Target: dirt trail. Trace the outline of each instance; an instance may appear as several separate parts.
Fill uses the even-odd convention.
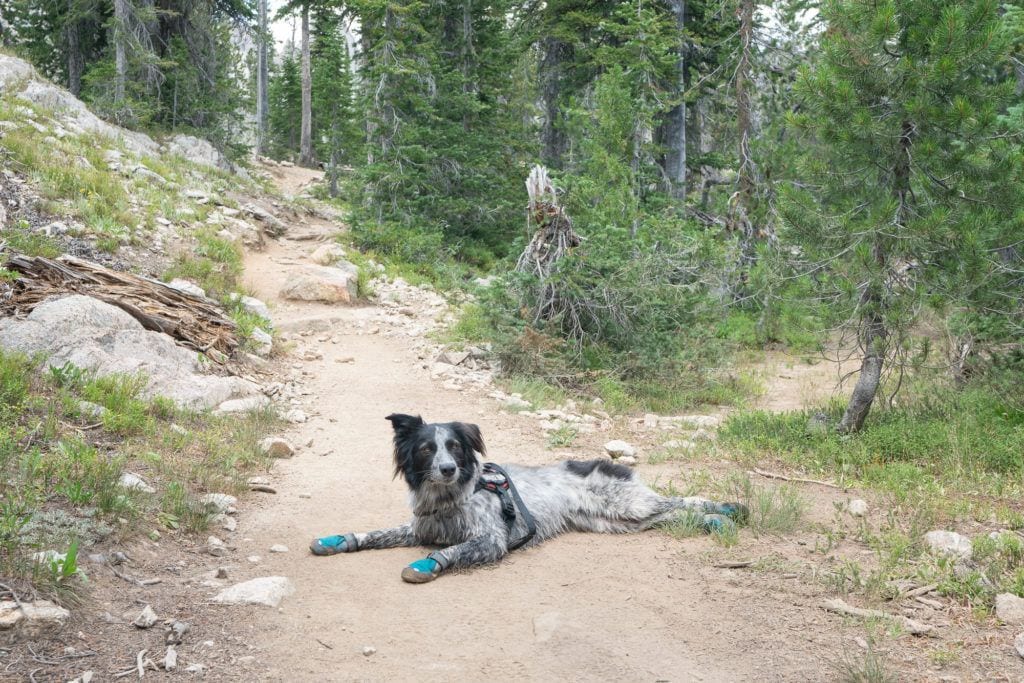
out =
[[[431,420],[459,419],[480,424],[492,460],[538,464],[556,459],[533,420],[503,411],[482,393],[448,391],[430,377],[404,337],[369,333],[381,310],[373,306],[337,307],[280,301],[277,293],[289,270],[305,263],[315,244],[284,239],[247,258],[245,279],[256,295],[271,305],[279,331],[317,330],[298,340],[282,371],[300,378],[308,393],[302,406],[312,417],[286,434],[298,445],[313,440],[292,459],[278,462],[271,475],[279,495],[250,499],[239,531],[261,562],[238,568],[241,577],[288,575],[298,588],[276,613],[237,607],[247,642],[255,647],[262,680],[297,681],[360,680],[482,680],[486,679],[688,681],[826,680],[834,676],[830,664],[852,647],[854,635],[819,610],[818,595],[795,580],[713,567],[711,558],[727,552],[705,537],[679,541],[657,532],[618,537],[570,534],[533,549],[516,552],[499,566],[445,576],[428,585],[407,585],[399,579],[400,568],[426,554],[424,549],[400,549],[318,558],[305,550],[310,538],[331,533],[368,530],[400,523],[409,518],[403,482],[391,479],[390,425],[383,417],[393,411],[418,413]],[[747,538],[734,552],[746,556],[774,555],[783,563],[788,555],[808,552],[790,540],[772,546]],[[639,475],[648,481],[666,469],[639,465]],[[281,543],[292,549],[286,554],[268,554],[269,546]],[[299,362],[308,349],[323,354],[322,359]],[[814,504],[826,516],[832,501],[820,500]],[[368,657],[361,652],[367,645],[377,651]],[[577,456],[597,453],[576,447]],[[335,227],[316,224],[326,235]],[[346,355],[355,362],[335,362]]]

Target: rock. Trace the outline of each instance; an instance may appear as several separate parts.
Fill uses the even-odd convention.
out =
[[[141,164],[135,166],[131,175],[151,181],[159,185],[165,185],[169,182],[164,177]]]
[[[604,447],[609,456],[614,459],[622,457],[633,457],[636,453],[635,448],[630,444],[621,440],[613,440],[606,443]]]
[[[243,398],[227,400],[217,406],[213,413],[215,415],[221,416],[229,414],[233,414],[256,411],[266,407],[270,403],[270,399],[263,395],[256,395]]]
[[[259,327],[254,327],[251,333],[251,336],[255,352],[259,356],[264,357],[269,356],[273,348],[273,339],[271,335]]]
[[[6,54],[0,53],[0,93],[3,93],[32,79],[37,77],[36,72],[30,64],[25,61]]]
[[[188,622],[174,620],[168,627],[165,634],[165,643],[169,645],[176,645],[182,643],[186,634],[190,631],[191,627]]]
[[[323,266],[327,266],[345,258],[346,254],[345,250],[337,243],[329,243],[319,247],[311,254],[310,258],[313,262]]]
[[[229,532],[234,532],[237,528],[237,520],[233,517],[224,514],[221,524],[223,529]]]
[[[1024,659],[1024,631],[1016,636],[1014,643],[1014,646],[1018,655]]]
[[[214,536],[210,536],[207,540],[206,549],[207,553],[215,557],[224,557],[227,553],[227,548],[222,540]]]
[[[235,293],[228,296],[233,301],[239,301],[243,309],[252,314],[260,316],[269,321],[273,320],[272,319],[270,310],[264,302],[256,298]]]
[[[621,456],[616,459],[616,463],[629,466],[634,466],[638,463],[638,459],[634,456]]]
[[[230,508],[237,504],[237,498],[231,495],[222,493],[210,493],[204,495],[199,498],[199,502],[211,512],[216,513],[224,513]]]
[[[288,547],[282,544],[275,544],[270,547],[270,552],[275,553],[286,553],[289,551]]]
[[[328,303],[353,303],[358,297],[358,275],[340,268],[320,266],[307,266],[291,276],[279,293],[285,299],[308,301],[320,301]]]
[[[167,283],[167,285],[172,288],[185,293],[201,298],[206,298],[206,292],[199,286],[187,280],[181,279],[174,279]]]
[[[132,622],[135,627],[142,629],[148,629],[155,625],[159,619],[155,612],[150,605],[146,605],[136,619]]]
[[[934,530],[929,532],[925,536],[925,541],[933,552],[954,556],[963,559],[970,559],[973,553],[971,540],[955,532],[940,530]]]
[[[669,440],[662,445],[667,449],[685,450],[687,451],[694,450],[698,445],[692,441],[686,440]]]
[[[447,351],[442,353],[437,357],[436,362],[453,366],[458,366],[465,362],[470,356],[469,352]]]
[[[288,422],[294,424],[303,423],[307,421],[308,417],[305,412],[299,409],[291,409],[284,415],[284,419]]]
[[[1017,625],[1024,624],[1024,599],[1010,593],[1001,593],[996,596],[995,603],[995,609],[996,615],[1003,623]]]
[[[22,603],[21,610],[23,617],[18,624],[16,631],[17,638],[23,640],[35,640],[57,634],[64,626],[70,617],[69,611],[46,600],[37,600],[31,603]],[[0,614],[4,609],[0,607]]]
[[[251,203],[247,203],[240,208],[243,212],[264,224],[267,233],[276,237],[284,234],[287,230],[287,226],[281,221],[267,211],[256,205]]]
[[[649,413],[644,415],[643,422],[643,427],[649,429],[653,429],[657,427],[659,422],[659,417],[654,414]]]
[[[235,170],[233,165],[208,141],[190,135],[176,134],[165,142],[166,151],[178,155],[195,164],[230,172]]]
[[[291,581],[285,577],[276,576],[258,578],[237,584],[222,591],[213,597],[213,602],[224,604],[257,604],[272,607],[277,607],[283,598],[294,593],[294,587]]]
[[[808,420],[805,428],[808,434],[825,434],[829,432],[830,428],[830,419],[828,415],[824,413],[818,412],[811,416]]]
[[[260,444],[260,448],[261,452],[274,458],[287,458],[292,457],[295,453],[295,448],[290,441],[282,437],[266,437]]]
[[[194,663],[183,669],[186,673],[203,675],[205,672],[206,668],[203,664],[199,663]]]
[[[369,657],[376,653],[376,648],[372,646],[364,646],[362,649],[362,653],[365,657]]]
[[[109,412],[106,408],[97,404],[83,400],[78,402],[78,408],[82,415],[88,417],[95,419],[101,419]]]
[[[260,562],[262,558],[260,556],[256,555],[251,555],[247,557],[247,561],[253,564],[259,563]]]
[[[228,579],[228,571],[226,567],[219,567],[216,571],[215,578],[220,579]]]
[[[183,408],[196,409],[209,408],[233,399],[257,394],[259,387],[252,382],[236,377],[208,375],[196,352],[178,345],[167,335],[144,329],[140,323],[122,309],[88,296],[73,295],[40,303],[24,320],[11,317],[0,319],[0,348],[32,354],[40,353],[47,356],[46,367],[60,367],[68,363],[101,376],[116,374],[142,374],[148,379],[144,392],[148,397],[165,396]]]
[[[164,670],[168,672],[174,671],[177,667],[177,653],[174,647],[168,647],[166,651],[164,660],[162,664]]]
[[[124,472],[119,479],[119,485],[123,488],[130,490],[135,490],[147,493],[155,493],[156,491],[152,486],[148,485],[144,479],[135,473],[129,472]]]
[[[719,417],[710,415],[687,415],[674,418],[674,420],[684,424],[696,427],[711,428],[717,428],[722,420]]]
[[[858,517],[864,517],[868,511],[868,506],[865,500],[860,499],[856,499],[849,502],[847,508],[848,512],[853,516]]]

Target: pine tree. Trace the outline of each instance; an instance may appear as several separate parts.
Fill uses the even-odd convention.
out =
[[[999,245],[998,236],[1006,225],[1018,225],[1021,208],[1018,140],[1001,131],[998,114],[1012,92],[1012,82],[996,79],[993,66],[1003,63],[1008,49],[995,0],[829,0],[821,9],[826,25],[820,62],[801,73],[797,89],[802,109],[790,122],[818,146],[802,159],[803,188],[789,189],[782,204],[787,228],[819,278],[819,291],[830,291],[832,304],[850,312],[862,357],[860,375],[839,427],[840,431],[859,431],[875,399],[884,371],[901,367],[907,336],[924,305],[960,301],[987,280],[991,267],[990,250]]]
[[[356,163],[362,150],[362,135],[355,110],[353,77],[348,43],[340,11],[322,8],[313,11],[311,66],[312,70],[312,134],[315,155],[327,162],[327,179],[331,196],[337,196],[341,165]]]

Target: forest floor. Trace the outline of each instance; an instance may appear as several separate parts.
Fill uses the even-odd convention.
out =
[[[311,538],[332,533],[370,530],[400,523],[408,518],[404,483],[392,477],[389,412],[421,414],[430,421],[462,420],[479,423],[493,461],[541,464],[564,458],[601,457],[605,440],[624,438],[644,452],[655,452],[660,438],[625,417],[613,417],[612,429],[578,436],[570,448],[554,448],[533,419],[506,410],[482,389],[451,390],[435,380],[410,342],[409,324],[419,313],[373,302],[343,308],[279,300],[278,291],[293,269],[302,267],[317,244],[310,237],[334,238],[342,226],[312,219],[297,242],[286,237],[247,257],[245,281],[273,310],[277,330],[291,333],[295,345],[280,370],[304,382],[309,422],[295,426],[286,436],[305,447],[292,459],[279,462],[270,476],[279,495],[251,500],[240,530],[254,549],[285,543],[293,552],[269,555],[242,574],[289,576],[298,589],[276,613],[237,607],[236,636],[252,645],[260,680],[479,680],[496,678],[541,680],[784,681],[862,680],[879,661],[897,680],[1002,680],[1009,658],[974,647],[993,637],[967,622],[953,605],[891,604],[885,610],[938,625],[939,637],[908,636],[885,620],[849,619],[826,612],[821,604],[832,595],[823,578],[850,558],[870,564],[873,551],[855,540],[857,527],[883,524],[886,514],[868,494],[812,484],[798,484],[807,512],[794,532],[756,537],[745,531],[732,547],[705,536],[679,540],[659,532],[625,536],[570,534],[509,557],[497,566],[456,573],[427,585],[407,585],[398,578],[402,567],[425,554],[423,548],[399,549],[320,558],[304,550]],[[767,410],[793,410],[830,396],[839,375],[835,365],[771,353],[753,369],[766,386],[759,406]],[[713,447],[683,459],[652,464],[641,458],[637,474],[648,483],[685,490],[720,482],[740,468]],[[271,169],[283,191],[294,192],[316,174],[297,168]],[[842,510],[851,498],[868,498],[871,512],[856,520]],[[746,569],[720,566],[736,559],[752,561]],[[773,488],[780,482],[754,477],[755,486]]]

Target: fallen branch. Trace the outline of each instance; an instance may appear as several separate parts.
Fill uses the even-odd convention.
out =
[[[256,492],[262,492],[272,494],[276,494],[276,489],[268,485],[262,484],[250,484],[250,490]]]
[[[843,615],[867,619],[875,618],[896,621],[909,633],[913,635],[930,635],[934,630],[934,626],[928,625],[900,615],[896,615],[877,610],[859,608],[851,606],[841,599],[826,600],[822,606],[825,610]]]
[[[938,583],[932,583],[905,592],[900,595],[901,598],[916,597],[924,595],[938,589]]]
[[[733,568],[744,568],[752,566],[755,561],[753,560],[742,560],[740,561],[725,561],[717,563],[713,565],[716,568],[730,569]]]
[[[791,477],[755,468],[750,472],[767,478],[780,480],[797,483],[802,483],[815,484],[838,489],[841,489],[842,487],[832,482],[812,479]]]

